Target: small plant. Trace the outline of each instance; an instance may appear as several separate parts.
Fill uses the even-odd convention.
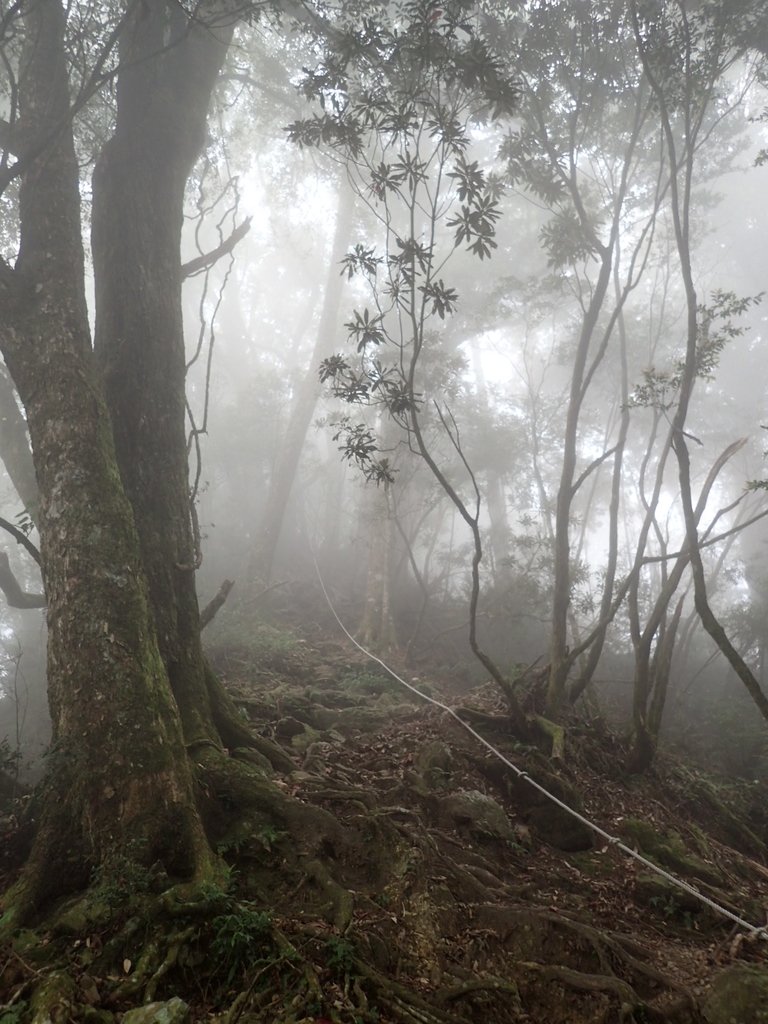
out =
[[[271,852],[274,847],[284,834],[273,825],[267,824],[260,827],[255,834],[256,839],[267,852]]]
[[[659,895],[650,898],[649,903],[651,906],[668,919],[676,919],[682,922],[684,927],[690,929],[696,929],[696,924],[695,919],[691,911],[683,908],[677,899],[673,896],[664,897]]]
[[[140,856],[130,856],[131,850],[124,852],[116,852],[107,857],[93,874],[94,886],[102,900],[109,906],[113,908],[123,907],[137,896],[143,896],[152,891],[154,880],[150,871],[142,864]]]
[[[353,670],[344,674],[340,680],[342,685],[347,688],[368,694],[378,695],[384,691],[389,685],[389,680],[380,674],[370,672],[363,670]]]
[[[272,921],[271,917],[267,912],[254,910],[245,905],[240,905],[233,912],[221,915],[213,919],[212,924],[215,934],[210,948],[216,973],[223,975],[227,985],[231,984],[235,977],[251,966],[263,951],[271,935]]]
[[[216,846],[216,851],[219,856],[223,857],[229,854],[238,856],[246,842],[246,838],[240,834],[236,836],[224,839],[218,842]]]
[[[277,671],[285,671],[303,663],[304,649],[301,639],[289,630],[276,628],[265,623],[253,623],[234,616],[213,627],[206,644],[216,657],[234,658],[240,666],[256,670],[266,666]]]
[[[5,773],[14,778],[18,775],[19,762],[21,757],[19,749],[13,749],[10,745],[7,738],[3,738],[0,742],[0,772]]]
[[[328,953],[327,963],[330,970],[336,974],[347,975],[351,973],[354,967],[355,951],[354,945],[346,939],[331,935],[327,941],[326,946]]]
[[[25,1000],[21,1000],[15,1004],[4,1008],[0,1008],[0,1024],[22,1024],[27,1019],[28,1005]]]
[[[210,907],[219,907],[223,910],[229,908],[233,902],[230,894],[237,872],[231,867],[223,864],[221,882],[205,881],[199,886],[200,899]]]

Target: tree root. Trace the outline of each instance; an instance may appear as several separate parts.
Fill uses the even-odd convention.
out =
[[[578,990],[598,992],[610,992],[617,996],[623,1004],[634,1008],[640,1005],[641,1001],[630,984],[613,975],[593,974],[581,972],[558,964],[543,964],[527,961],[519,961],[516,967],[538,974],[546,980],[555,980]]]
[[[348,930],[352,922],[354,907],[354,900],[351,892],[345,889],[332,879],[326,867],[318,860],[312,860],[305,865],[306,878],[315,882],[330,900],[333,911],[332,924],[343,934]]]
[[[403,1024],[466,1024],[466,1018],[457,1016],[434,1002],[424,998],[405,986],[381,974],[363,961],[355,960],[354,969],[363,977],[373,984],[375,991],[375,999],[377,1006],[387,1009],[395,1019]]]
[[[550,744],[550,757],[554,760],[564,761],[565,745],[565,730],[563,726],[540,715],[535,715],[532,720],[535,727],[536,731],[542,734]]]
[[[481,978],[475,978],[441,991],[436,995],[439,1003],[450,1003],[480,992],[493,991],[511,995],[518,1005],[518,1010],[522,1012],[518,986],[515,982],[488,976]]]
[[[306,794],[314,800],[349,802],[357,805],[364,814],[376,808],[376,796],[370,792],[351,787],[339,787],[323,789],[314,789],[309,786]],[[324,785],[326,780],[319,780]]]
[[[298,845],[317,849],[324,840],[343,845],[345,831],[334,816],[321,808],[300,802],[265,777],[262,773],[247,762],[228,758],[221,751],[205,748],[196,760],[198,779],[202,789],[217,807],[230,807],[230,818],[240,820],[254,811],[268,823],[282,825],[293,835]]]

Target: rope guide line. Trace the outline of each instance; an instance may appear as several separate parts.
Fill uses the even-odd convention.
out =
[[[516,777],[526,782],[552,802],[629,857],[637,861],[681,890],[691,895],[717,913],[731,921],[754,938],[768,940],[768,926],[755,926],[702,893],[692,885],[662,868],[606,831],[558,798],[510,760],[446,704],[425,694],[402,678],[380,658],[361,645],[347,629],[337,613],[328,593],[316,560],[313,555],[316,573],[325,599],[339,627],[356,648],[379,665],[394,679],[425,702],[432,704],[445,712],[512,771]]]

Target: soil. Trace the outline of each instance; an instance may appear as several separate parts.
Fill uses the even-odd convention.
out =
[[[245,811],[234,797],[228,814],[225,792],[210,793],[209,835],[227,868],[220,885],[171,899],[163,879],[115,874],[88,897],[63,906],[0,952],[0,1022],[89,1021],[110,1024],[149,1000],[160,1003],[158,1023],[182,1006],[180,1020],[293,1024],[441,1024],[546,1022],[550,1024],[697,1024],[714,977],[734,965],[765,966],[768,945],[581,825],[563,828],[562,812],[519,778],[442,709],[421,700],[327,629],[290,630],[240,622],[222,626],[210,641],[210,658],[263,742],[262,753],[229,751],[232,762],[247,760],[272,795]],[[645,777],[625,775],[626,744],[599,721],[576,717],[566,727],[564,755],[554,760],[545,745],[522,744],[512,735],[501,698],[490,684],[462,694],[422,674],[416,686],[454,709],[511,761],[609,834],[757,927],[765,924],[768,901],[766,783],[716,779],[665,753]],[[2,818],[5,884],[15,871],[14,851],[23,847],[23,808],[10,806]]]

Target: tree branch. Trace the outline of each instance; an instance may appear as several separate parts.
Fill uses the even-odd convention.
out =
[[[8,374],[0,367],[0,456],[23,505],[34,521],[38,503],[38,488],[28,436],[27,424],[19,408],[14,387]]]
[[[24,609],[41,608],[47,604],[44,594],[31,594],[23,591],[11,569],[7,553],[0,550],[0,589],[4,594],[10,607]]]
[[[591,473],[599,467],[604,461],[612,456],[618,450],[616,445],[592,461],[585,469],[572,486],[571,491],[571,497],[574,497]]]
[[[247,234],[250,229],[252,217],[248,217],[234,229],[230,236],[214,249],[193,259],[182,265],[182,277],[186,279],[212,267],[221,257],[231,252],[243,237]]]
[[[38,565],[41,566],[41,557],[37,548],[22,531],[4,518],[0,517],[0,527],[12,535],[17,542],[23,546]]]
[[[213,619],[225,602],[230,592],[234,585],[234,581],[225,579],[218,592],[210,602],[204,607],[200,613],[200,630],[202,631]]]

